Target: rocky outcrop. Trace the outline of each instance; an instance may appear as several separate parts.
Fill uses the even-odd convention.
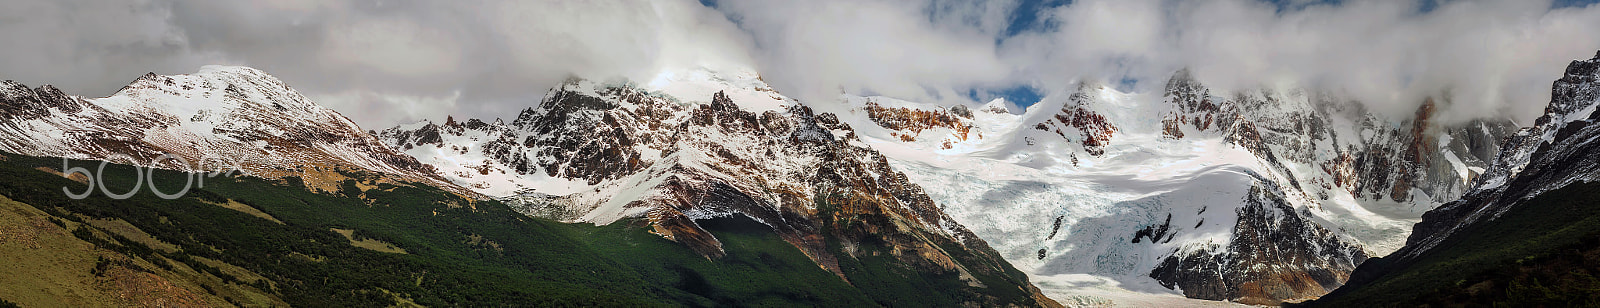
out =
[[[11,80],[0,82],[0,109],[0,117],[9,121],[30,120],[48,117],[55,113],[77,113],[89,104],[80,98],[69,96],[53,86],[45,85],[35,89],[30,89],[26,86]]]
[[[1080,144],[1084,151],[1092,156],[1099,156],[1104,154],[1104,148],[1109,145],[1117,130],[1116,126],[1109,122],[1106,117],[1093,109],[1088,89],[1097,85],[1090,83],[1080,84],[1078,91],[1071,95],[1061,109],[1049,119],[1042,122],[1033,124],[1033,128],[1037,130],[1051,132],[1063,138],[1068,142]]]
[[[935,128],[949,129],[958,141],[965,141],[971,138],[981,138],[981,133],[973,137],[973,127],[971,123],[972,115],[971,111],[965,107],[959,105],[947,110],[922,110],[900,107],[885,107],[870,99],[862,109],[866,111],[868,118],[881,127],[892,130],[892,136],[907,142],[916,141],[923,131]],[[945,143],[944,148],[949,149],[951,144]]]
[[[1215,300],[1228,300],[1246,304],[1273,305],[1286,301],[1314,298],[1341,286],[1356,267],[1369,257],[1364,250],[1342,240],[1340,236],[1312,221],[1309,215],[1299,213],[1273,189],[1252,186],[1241,207],[1236,210],[1239,218],[1234,228],[1232,241],[1225,246],[1214,246],[1181,254],[1168,255],[1150,275],[1166,287],[1182,290],[1186,297]]]

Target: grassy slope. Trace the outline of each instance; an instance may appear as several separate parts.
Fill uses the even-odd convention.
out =
[[[139,261],[130,270],[163,273],[192,269],[193,275],[162,275],[204,298],[248,305],[286,303],[298,306],[387,306],[408,300],[422,305],[688,306],[747,305],[866,306],[874,302],[862,292],[820,268],[774,234],[739,220],[714,222],[711,231],[724,241],[728,256],[714,262],[639,228],[566,224],[518,215],[499,203],[469,201],[432,188],[378,184],[367,190],[348,188],[336,194],[311,194],[295,183],[277,183],[254,178],[206,178],[205,185],[176,200],[160,200],[146,190],[127,200],[111,200],[98,193],[86,200],[68,200],[60,189],[82,192],[85,185],[34,168],[62,168],[60,159],[9,156],[0,165],[0,194],[21,201],[13,208],[58,219],[67,237]],[[171,250],[157,248],[83,223],[98,218],[118,218]],[[40,274],[0,266],[0,277],[83,277],[95,275],[82,265],[35,268]],[[391,243],[408,254],[384,253],[352,246],[350,239],[332,230],[353,229],[352,237]],[[112,192],[126,192],[134,181],[130,167],[109,167],[104,174]],[[0,298],[26,306],[48,305],[60,296],[35,296],[5,291]],[[180,173],[159,172],[155,178],[165,192],[175,191],[183,181]],[[215,204],[245,204],[283,223]],[[22,278],[14,286],[34,287],[48,283],[44,279]],[[25,253],[51,254],[69,251],[65,248],[42,248]],[[94,262],[89,255],[71,254],[77,263]],[[98,163],[73,162],[93,169]],[[11,243],[0,243],[0,249],[12,249]],[[79,284],[64,289],[85,289]]]
[[[1370,306],[1600,306],[1600,261],[1600,183],[1578,183],[1558,190],[1547,192],[1509,211],[1498,219],[1463,230],[1407,265],[1386,264],[1386,260],[1362,267],[1388,268],[1383,275],[1371,283],[1339,290],[1309,305],[1337,307]]]
[[[248,290],[247,286],[227,286],[215,280],[201,279],[202,274],[186,267],[163,269],[153,264],[164,260],[135,258],[116,252],[95,249],[92,244],[75,236],[67,228],[77,228],[83,224],[67,222],[28,205],[0,196],[0,259],[6,260],[0,267],[0,293],[10,300],[37,306],[113,307],[139,304],[134,300],[148,296],[190,299],[189,304],[226,305],[222,298],[208,294],[200,285],[221,289],[225,294],[241,295]],[[112,233],[89,226],[94,231],[88,234],[101,239],[110,239]],[[140,275],[129,268],[140,268],[155,275]],[[272,304],[271,298],[262,298],[261,304]],[[141,285],[166,288],[132,288]],[[0,307],[8,307],[3,301]]]

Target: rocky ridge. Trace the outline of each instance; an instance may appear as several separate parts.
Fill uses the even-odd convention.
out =
[[[1514,124],[1505,119],[1482,119],[1461,123],[1436,123],[1433,118],[1439,103],[1429,97],[1410,118],[1395,119],[1368,112],[1357,102],[1340,99],[1334,95],[1296,90],[1282,91],[1265,89],[1236,93],[1229,97],[1215,96],[1185,71],[1180,71],[1168,83],[1164,100],[1173,107],[1162,119],[1163,135],[1178,140],[1197,133],[1221,134],[1231,142],[1244,147],[1273,166],[1293,190],[1328,200],[1339,191],[1367,201],[1385,200],[1429,207],[1452,200],[1464,193],[1471,181],[1482,174],[1500,148],[1499,143],[1514,131]]]

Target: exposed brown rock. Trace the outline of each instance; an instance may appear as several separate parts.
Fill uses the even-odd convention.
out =
[[[1090,84],[1080,85],[1078,92],[1069,97],[1068,102],[1062,107],[1060,111],[1044,122],[1035,124],[1033,129],[1052,132],[1056,134],[1069,142],[1077,141],[1087,153],[1093,156],[1099,156],[1104,154],[1104,147],[1108,146],[1118,128],[1109,122],[1106,117],[1090,108],[1091,99],[1086,92]]]
[[[934,128],[943,128],[950,129],[958,141],[966,141],[972,132],[973,126],[962,118],[970,120],[972,115],[965,107],[959,106],[951,111],[939,110],[921,110],[898,107],[884,107],[875,102],[869,100],[864,107],[870,119],[882,127],[906,133],[894,133],[904,141],[915,141],[922,131]]]

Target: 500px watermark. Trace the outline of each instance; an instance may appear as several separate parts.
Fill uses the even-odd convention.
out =
[[[105,196],[115,200],[127,199],[139,192],[146,182],[150,182],[149,189],[152,194],[164,199],[176,199],[185,195],[194,187],[204,188],[205,178],[221,176],[248,175],[249,171],[244,171],[236,161],[230,161],[206,156],[201,158],[199,167],[205,167],[207,162],[217,162],[226,167],[209,172],[184,173],[185,185],[174,193],[167,193],[157,188],[155,184],[155,167],[134,166],[135,180],[134,187],[124,193],[113,193],[104,183],[105,168],[110,162],[102,161],[94,171],[84,167],[71,167],[69,159],[62,158],[62,176],[70,178],[73,174],[82,174],[86,176],[87,188],[81,193],[73,193],[69,187],[62,187],[63,193],[68,197],[75,200],[85,199],[98,189]],[[180,156],[169,154],[163,154],[150,162],[150,166],[169,160],[176,162],[180,166],[196,169],[197,165],[192,165],[185,159]]]

